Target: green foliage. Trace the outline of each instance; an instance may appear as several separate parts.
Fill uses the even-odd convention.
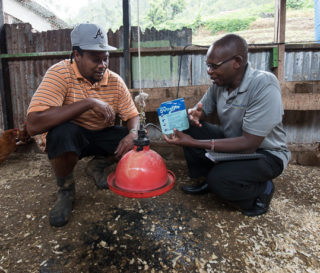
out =
[[[314,8],[314,0],[305,0],[305,3],[304,8]]]
[[[79,23],[89,22],[98,24],[103,27],[107,30],[111,28],[115,30],[115,29],[119,28],[119,25],[122,25],[122,4],[118,1],[107,1],[93,0],[90,5],[80,8],[79,13],[74,17],[69,19],[69,23],[72,25]]]
[[[286,3],[287,8],[296,9],[300,9],[305,6],[306,2],[305,0],[287,0]]]
[[[227,12],[236,10],[243,9],[245,10],[258,8],[264,5],[272,3],[274,6],[274,0],[228,0],[230,1],[222,0],[215,0],[211,1],[201,0],[199,1],[201,2],[205,1],[206,3],[202,4],[207,8],[203,11],[207,14],[205,15],[212,14],[217,14],[223,12]]]
[[[255,19],[254,17],[250,17],[248,18],[238,18],[232,19],[234,18],[218,19],[209,20],[204,24],[207,29],[208,29],[214,34],[220,31],[233,32],[247,29],[250,25]]]
[[[140,25],[142,29],[154,27],[159,30],[164,29],[174,30],[186,27],[196,31],[200,28],[207,28],[213,33],[220,31],[232,32],[247,29],[254,20],[259,17],[273,17],[275,0],[231,0],[227,1],[223,0],[157,0],[139,0],[139,8]],[[83,6],[78,13],[70,13],[66,21],[72,25],[82,22],[91,22],[99,24],[107,29],[111,28],[114,30],[118,29],[122,24],[122,1],[118,0],[110,0],[106,1],[96,0],[91,0],[87,6]],[[298,8],[313,8],[313,0],[287,0],[287,6],[289,9]],[[131,9],[131,26],[137,26],[137,0],[130,1]],[[51,3],[56,6],[55,0],[43,0]]]
[[[184,0],[175,0],[170,3],[171,13],[171,19],[175,19],[173,18],[180,13],[182,13],[186,6],[186,4]]]
[[[143,27],[154,27],[157,29],[166,29],[173,30],[185,27],[191,28],[193,31],[197,31],[200,27],[204,27],[210,30],[214,33],[221,30],[232,31],[242,30],[248,28],[251,22],[261,14],[267,13],[273,14],[274,10],[274,0],[232,0],[228,1],[222,0],[210,0],[212,1],[200,0],[196,1],[192,0],[186,0],[180,1],[180,6],[173,15],[167,10],[174,10],[173,8],[175,0],[156,0],[150,3],[150,8],[145,19],[146,25]]]
[[[198,29],[200,27],[204,25],[204,23],[201,17],[200,13],[198,13],[198,14],[194,21],[189,27],[194,31]]]
[[[147,18],[153,26],[157,28],[159,26],[171,20],[174,20],[177,15],[181,13],[182,13],[186,6],[186,4],[185,0],[155,0],[150,4],[150,8],[147,14]]]

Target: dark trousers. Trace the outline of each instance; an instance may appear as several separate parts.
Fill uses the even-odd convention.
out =
[[[222,200],[229,202],[241,209],[250,209],[258,196],[263,193],[266,187],[266,181],[274,178],[280,175],[283,170],[283,164],[281,159],[263,150],[257,150],[258,153],[263,153],[266,157],[258,159],[231,161],[226,161],[214,163],[205,156],[205,150],[191,147],[184,147],[184,151],[190,177],[194,178],[206,176],[209,190]],[[191,127],[184,132],[196,139],[215,139],[224,138],[224,135],[220,127],[205,122],[201,128]]]
[[[84,128],[71,122],[66,122],[51,129],[46,136],[47,142],[46,146],[49,159],[52,159],[61,155],[67,152],[74,152],[81,158],[86,156],[97,155],[106,156],[114,153],[121,139],[125,137],[129,133],[127,128],[119,126],[108,127],[102,130],[93,131]]]

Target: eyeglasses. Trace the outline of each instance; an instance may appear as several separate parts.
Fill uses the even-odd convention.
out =
[[[220,61],[220,62],[216,64],[212,63],[206,63],[208,71],[209,70],[217,70],[220,66],[236,57],[236,55],[233,56],[223,61]]]

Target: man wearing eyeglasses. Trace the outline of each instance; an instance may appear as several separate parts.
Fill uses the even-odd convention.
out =
[[[190,177],[204,181],[199,185],[187,185],[182,188],[184,192],[191,194],[198,194],[211,192],[220,199],[241,210],[244,215],[251,216],[257,216],[267,212],[275,189],[272,179],[280,175],[286,166],[290,158],[290,152],[286,145],[286,135],[282,123],[282,117],[284,113],[281,98],[281,92],[278,80],[272,73],[253,69],[248,61],[248,47],[246,41],[240,36],[229,34],[218,40],[211,45],[206,55],[207,72],[213,83],[196,106],[188,111],[189,120],[191,125],[189,129],[183,132],[175,130],[173,135],[164,137],[168,143],[183,146]],[[232,160],[213,162],[205,156],[206,150],[223,153],[243,153],[247,154],[256,153],[261,155],[259,159]],[[220,122],[220,126],[214,125],[204,121],[207,116],[216,112]]]

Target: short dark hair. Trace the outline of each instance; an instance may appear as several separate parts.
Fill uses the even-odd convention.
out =
[[[247,63],[248,53],[248,45],[245,39],[238,35],[234,34],[228,34],[223,37],[215,42],[214,43],[215,46],[222,47],[226,47],[228,48],[238,55],[242,56],[245,64]]]
[[[78,46],[74,46],[73,45],[72,50],[70,57],[70,62],[73,63],[74,53],[75,50],[79,52],[78,53],[82,56],[83,56],[83,50]]]

